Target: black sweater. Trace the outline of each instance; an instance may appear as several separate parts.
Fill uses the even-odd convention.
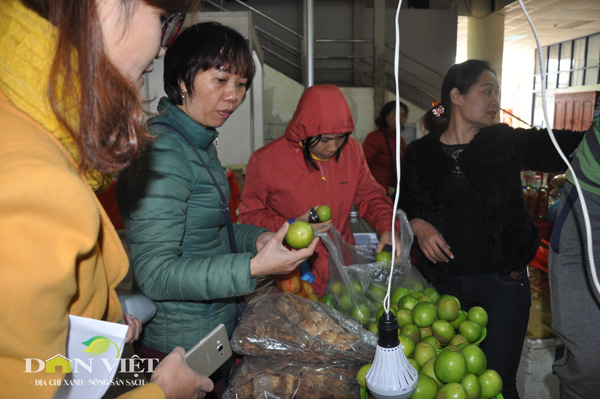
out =
[[[483,219],[487,235],[482,240],[487,242],[486,249],[490,253],[484,271],[505,274],[521,269],[534,257],[540,242],[539,232],[525,204],[520,177],[521,170],[533,170],[549,172],[561,172],[567,168],[552,143],[546,131],[534,129],[514,129],[507,125],[499,124],[481,129],[460,155],[457,165],[462,170],[473,195],[472,204],[478,208],[474,211]],[[438,134],[432,133],[408,145],[403,161],[400,198],[400,207],[406,212],[408,219],[420,218],[432,224],[449,241],[465,240],[461,237],[446,237],[447,232],[461,230],[444,225],[452,218],[445,214],[449,208],[447,197],[448,184],[455,162],[442,148]],[[418,249],[418,266],[426,278],[432,282],[443,281],[448,275],[448,264],[430,262]],[[562,151],[569,156],[576,148],[583,137],[583,132],[553,131]],[[472,221],[476,218],[469,214],[465,221]],[[470,274],[479,274],[482,269],[474,270]],[[460,242],[463,247],[471,243]]]

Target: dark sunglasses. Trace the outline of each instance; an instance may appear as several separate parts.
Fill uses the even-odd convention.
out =
[[[172,15],[168,17],[161,17],[162,25],[162,32],[161,47],[167,47],[171,45],[177,36],[183,24],[186,15],[179,13]]]

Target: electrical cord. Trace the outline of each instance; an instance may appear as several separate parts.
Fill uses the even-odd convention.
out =
[[[519,0],[519,3],[535,37],[538,54],[538,60],[540,68],[542,80],[542,104],[544,119],[548,133],[556,149],[572,174],[576,189],[581,203],[585,226],[587,247],[591,274],[596,289],[600,295],[600,284],[597,276],[593,252],[593,242],[588,210],[586,204],[578,179],[569,161],[560,148],[556,140],[549,122],[547,110],[546,91],[546,72],[544,58],[538,34],[522,0]]]
[[[396,152],[396,168],[397,174],[396,185],[396,189],[393,206],[392,229],[392,257],[387,293],[383,301],[383,305],[385,312],[389,312],[392,282],[392,278],[394,269],[394,259],[396,252],[395,230],[400,190],[401,169],[400,162],[400,157],[401,129],[396,128],[396,140],[395,144]],[[400,27],[399,18],[402,0],[399,0],[395,18],[395,37],[394,62],[394,71],[396,94],[396,110],[400,110],[399,75],[400,38]],[[396,112],[395,116],[396,122],[396,126],[400,127],[400,112]],[[401,251],[410,250],[407,248],[401,248]]]

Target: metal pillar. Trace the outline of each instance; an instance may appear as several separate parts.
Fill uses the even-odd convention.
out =
[[[385,103],[385,89],[386,85],[385,78],[385,15],[386,9],[385,4],[385,0],[374,0],[374,15],[373,26],[374,47],[373,51],[374,55],[374,81],[373,85],[374,97],[374,109],[376,115]]]
[[[314,84],[314,6],[314,0],[303,0],[303,23],[304,29],[303,50],[303,83],[306,89]]]

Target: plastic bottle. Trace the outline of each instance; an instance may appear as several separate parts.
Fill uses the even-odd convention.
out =
[[[528,186],[527,201],[527,205],[528,209],[532,216],[535,216],[537,208],[538,200],[538,193],[536,188],[534,184],[529,184]]]

